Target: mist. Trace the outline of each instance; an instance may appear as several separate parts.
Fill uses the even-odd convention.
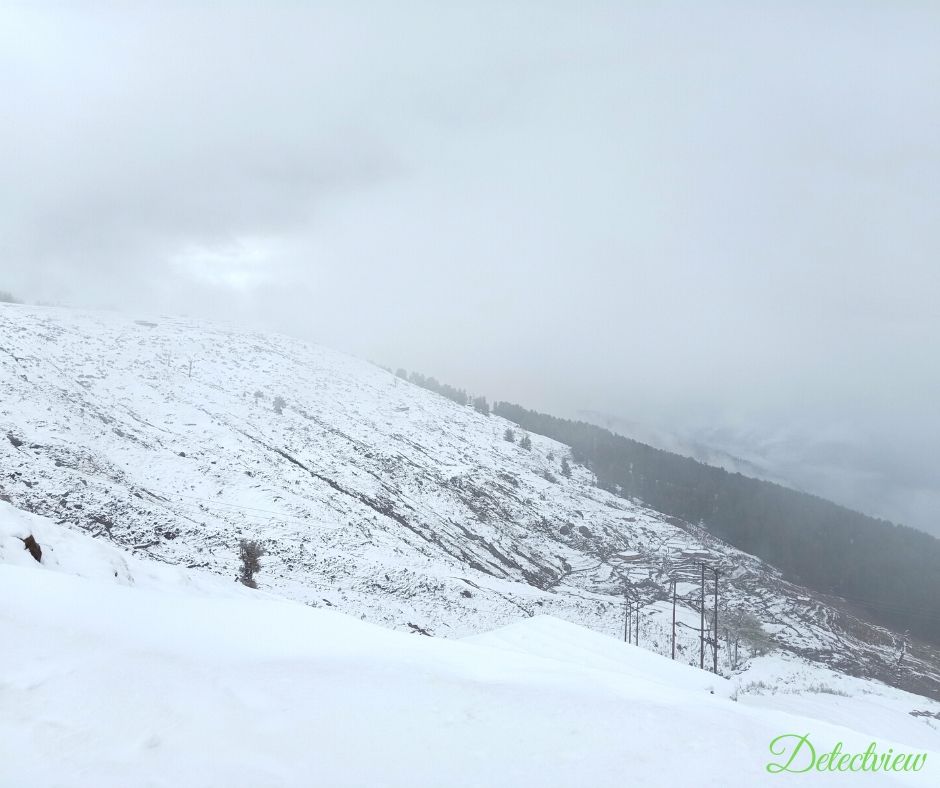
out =
[[[682,448],[697,441],[761,467],[765,475],[940,535],[939,400],[940,252],[940,52],[936,45],[939,6],[914,3],[662,3],[455,3],[144,6],[5,6],[0,16],[0,287],[28,301],[226,320],[299,336],[388,365],[418,370],[471,390],[566,416],[593,410]]]

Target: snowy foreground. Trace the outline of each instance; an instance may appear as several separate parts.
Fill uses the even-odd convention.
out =
[[[768,687],[758,692],[547,615],[524,619],[494,632],[458,641],[394,632],[341,614],[251,591],[218,577],[150,563],[0,503],[0,786],[253,786],[388,786],[442,788],[457,786],[752,786],[792,781],[852,785],[937,785],[940,774],[940,720],[910,715],[912,709],[939,710],[931,701],[804,663],[768,660],[747,674],[750,682],[763,670]],[[822,753],[841,741],[843,752],[861,753],[874,740],[881,751],[929,753],[923,770],[904,775],[815,773],[798,776],[767,774],[770,741],[784,734],[808,735]],[[19,539],[31,531],[46,544],[41,564],[34,561]],[[821,676],[843,682],[819,692]]]

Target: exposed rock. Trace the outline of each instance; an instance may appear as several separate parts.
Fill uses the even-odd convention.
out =
[[[37,562],[41,562],[42,555],[42,551],[39,545],[33,536],[31,534],[22,540],[24,543],[24,548],[29,551],[31,555]]]

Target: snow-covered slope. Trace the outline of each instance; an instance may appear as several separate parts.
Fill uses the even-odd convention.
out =
[[[679,660],[698,663],[698,560],[722,569],[722,604],[755,613],[785,651],[856,673],[894,681],[900,639],[783,581],[773,569],[696,529],[595,488],[590,471],[574,464],[571,479],[560,473],[567,447],[533,434],[531,451],[503,439],[507,422],[455,404],[368,363],[291,339],[165,317],[137,320],[121,315],[0,304],[0,494],[14,505],[153,561],[204,570],[230,580],[235,572],[238,539],[261,538],[267,547],[259,587],[314,606],[332,607],[390,628],[453,637],[476,634],[538,614],[548,614],[610,635],[623,631],[625,588],[642,600],[640,644],[659,653],[669,652],[669,580],[679,581]],[[935,695],[940,687],[937,655],[919,644],[904,660],[903,687]]]
[[[0,569],[0,785],[106,788],[224,785],[437,788],[441,786],[620,786],[624,783],[647,786],[755,786],[780,781],[766,773],[766,764],[786,761],[769,753],[770,742],[784,734],[809,734],[820,755],[841,741],[843,752],[862,753],[876,735],[877,749],[928,756],[918,772],[906,774],[816,774],[823,784],[854,785],[860,779],[876,779],[879,785],[933,785],[940,776],[940,739],[928,723],[896,709],[908,694],[885,689],[893,705],[853,697],[855,716],[842,722],[826,721],[828,695],[819,696],[815,715],[782,706],[775,695],[740,702],[732,682],[548,616],[531,617],[506,629],[467,640],[415,637],[228,584],[212,593],[176,574],[155,579],[130,560],[127,575],[112,576],[113,556],[89,544],[89,537],[44,528],[58,560],[50,565],[20,562],[11,542],[19,525],[5,508],[0,511],[4,548]]]
[[[234,584],[218,575],[137,557],[104,540],[97,539],[52,523],[47,518],[22,511],[0,500],[0,565],[15,566],[35,571],[64,573],[125,586],[139,586],[154,589],[227,596],[250,595],[250,591],[240,584]],[[42,552],[37,560],[26,547],[26,540],[31,536]]]

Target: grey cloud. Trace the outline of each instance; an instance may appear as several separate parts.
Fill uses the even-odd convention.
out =
[[[520,3],[372,3],[7,6],[0,16],[0,286],[30,299],[224,317],[305,336],[389,364],[419,369],[465,386],[567,415],[589,408],[686,436],[726,428],[735,436],[727,450],[759,453],[798,483],[936,531],[939,368],[933,358],[940,327],[940,227],[936,222],[940,173],[940,58],[934,41],[940,10],[929,4],[824,3]],[[802,439],[835,431],[848,458],[816,457],[819,442]],[[769,450],[782,430],[792,437],[785,450]]]

